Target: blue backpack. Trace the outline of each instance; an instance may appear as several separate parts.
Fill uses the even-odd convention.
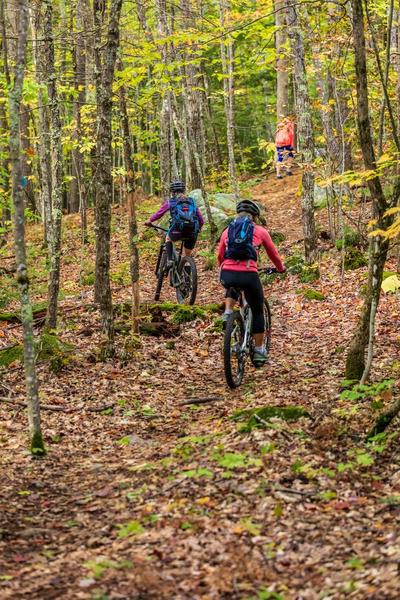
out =
[[[242,260],[253,260],[257,261],[257,251],[253,245],[254,223],[247,217],[240,217],[233,220],[228,227],[228,236],[225,254],[225,258],[241,261]]]
[[[199,220],[197,214],[197,209],[195,200],[190,197],[183,196],[176,198],[174,197],[169,200],[169,205],[171,217],[170,231],[179,231],[185,233],[197,233],[199,229]]]

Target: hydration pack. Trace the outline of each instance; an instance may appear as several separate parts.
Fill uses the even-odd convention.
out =
[[[178,231],[186,233],[192,232],[197,233],[199,229],[199,220],[197,214],[197,208],[194,198],[183,196],[176,198],[171,198],[169,201],[171,220],[170,231]]]
[[[253,245],[254,223],[247,217],[238,217],[231,222],[228,228],[228,236],[225,254],[225,258],[232,259],[240,261],[245,260],[257,260],[257,251]]]

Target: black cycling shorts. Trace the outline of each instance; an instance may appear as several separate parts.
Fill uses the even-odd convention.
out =
[[[183,241],[184,248],[192,250],[195,246],[197,241],[198,233],[192,232],[184,233],[186,232],[173,231],[168,233],[169,238],[174,242],[181,240]]]
[[[225,297],[238,300],[240,296],[240,290],[243,290],[247,302],[252,310],[253,320],[253,333],[263,333],[265,330],[264,305],[264,291],[258,273],[253,271],[234,271],[225,269],[221,271],[220,278],[221,284],[227,289]]]

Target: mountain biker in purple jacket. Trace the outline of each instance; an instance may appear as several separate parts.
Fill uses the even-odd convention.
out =
[[[183,240],[184,250],[184,256],[190,256],[196,244],[198,235],[204,224],[204,219],[198,207],[196,207],[196,215],[198,222],[198,229],[185,231],[176,230],[169,228],[166,237],[167,268],[171,267],[173,263],[173,243],[179,240]],[[151,224],[159,219],[172,208],[172,204],[181,199],[185,199],[185,184],[181,181],[173,181],[170,186],[171,198],[164,201],[164,202],[157,212],[152,215],[145,223],[146,226],[151,226]]]

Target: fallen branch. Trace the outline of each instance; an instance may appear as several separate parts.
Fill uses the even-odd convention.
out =
[[[194,398],[190,398],[178,404],[181,406],[188,405],[199,405],[214,402],[220,401],[224,400],[224,398],[219,396],[211,396],[213,397]]]
[[[309,497],[315,495],[315,492],[308,492],[297,490],[290,488],[273,487],[272,489],[271,487],[271,491],[275,491],[285,493],[292,494]]]
[[[77,412],[81,410],[86,410],[87,412],[91,412],[98,413],[103,411],[114,407],[116,403],[110,403],[95,407],[86,407],[83,405],[76,407],[72,407],[66,408],[60,405],[56,405],[40,404],[40,409],[45,411],[64,412],[66,413]],[[8,398],[4,397],[0,397],[0,402],[26,408],[27,404],[23,402]]]

